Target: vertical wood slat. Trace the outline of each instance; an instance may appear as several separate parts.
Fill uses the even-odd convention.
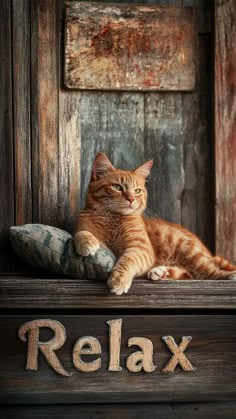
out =
[[[13,36],[13,97],[14,119],[14,149],[15,171],[15,191],[16,211],[15,222],[17,225],[32,222],[32,201],[31,178],[31,140],[30,113],[30,0],[13,0],[12,4],[13,20],[12,24]]]
[[[236,5],[235,0],[228,0],[224,1],[216,0],[215,5],[215,158],[216,180],[216,252],[236,262]]]
[[[74,222],[79,207],[80,197],[80,166],[81,148],[80,125],[80,94],[72,92],[70,95],[60,90],[59,95],[59,158],[59,193],[58,216],[58,223],[60,227],[68,231],[73,232]]]
[[[214,247],[213,240],[213,232],[214,224],[212,216],[213,206],[213,183],[212,160],[211,145],[209,129],[209,121],[207,121],[210,107],[208,99],[209,95],[208,91],[201,91],[188,96],[183,96],[183,134],[184,138],[183,145],[183,149],[184,187],[181,200],[181,223],[190,230],[198,235],[212,251]],[[191,107],[195,112],[188,112]]]
[[[59,79],[60,83],[59,90],[59,160],[58,191],[59,195],[58,204],[58,226],[68,231],[73,232],[74,228],[74,223],[79,206],[80,200],[80,184],[81,180],[80,175],[81,142],[80,115],[80,106],[81,96],[80,92],[69,92],[62,88],[63,84],[64,70],[64,19],[64,0],[58,2],[60,24],[59,57],[60,64],[59,67],[60,75]]]
[[[32,67],[32,144],[33,186],[33,221],[48,224],[57,225],[58,201],[58,134],[59,130],[58,121],[58,94],[59,84],[58,73],[59,69],[58,52],[59,35],[58,8],[57,0],[32,0],[31,5],[32,31],[32,41],[31,45],[32,59],[31,63]]]
[[[160,94],[148,94],[146,98],[145,109],[145,142],[146,158],[154,158],[154,165],[150,179],[149,198],[149,206],[160,218],[177,223],[181,223],[181,198],[184,182],[183,159],[182,130],[182,94],[162,93]]]
[[[0,271],[4,272],[12,270],[11,265],[12,256],[11,256],[9,243],[7,237],[7,231],[9,226],[14,224],[14,187],[13,164],[13,127],[12,104],[12,57],[11,53],[12,49],[11,18],[11,0],[1,0],[0,15],[0,93],[0,156],[1,160],[0,165]]]
[[[183,123],[183,143],[184,167],[185,177],[181,203],[181,223],[186,227],[197,234],[212,251],[214,251],[214,220],[212,215],[214,211],[214,180],[212,146],[211,119],[212,111],[211,105],[210,82],[211,77],[210,70],[210,34],[199,35],[198,42],[198,49],[196,53],[198,81],[198,89],[194,93],[183,95],[182,103]]]

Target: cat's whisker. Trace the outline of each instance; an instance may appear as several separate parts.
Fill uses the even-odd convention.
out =
[[[148,207],[146,207],[144,211],[144,215],[145,215],[155,218],[160,218],[160,217],[157,212],[155,212],[151,209]]]
[[[148,208],[146,208],[142,215],[143,215],[144,218],[148,224],[149,225],[151,225],[152,221],[153,218],[158,219],[159,217],[152,211]]]

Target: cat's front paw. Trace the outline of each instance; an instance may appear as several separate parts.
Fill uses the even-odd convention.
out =
[[[74,242],[76,250],[77,253],[82,256],[86,257],[90,255],[92,256],[96,253],[100,246],[99,242],[95,236],[91,233],[87,231],[81,231],[76,234],[74,238]]]
[[[155,281],[157,280],[168,279],[170,275],[169,276],[168,268],[164,266],[158,266],[153,268],[147,273],[148,280],[149,279]]]
[[[123,275],[118,272],[114,271],[110,274],[110,275],[107,283],[109,288],[110,288],[111,292],[117,295],[121,295],[124,293],[126,294],[130,288],[132,283],[132,279],[124,277]]]

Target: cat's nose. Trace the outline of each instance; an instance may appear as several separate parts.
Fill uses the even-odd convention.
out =
[[[126,197],[126,198],[130,203],[131,204],[134,202],[135,198],[134,197],[129,195],[129,196]]]

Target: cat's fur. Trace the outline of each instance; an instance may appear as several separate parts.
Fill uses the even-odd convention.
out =
[[[153,161],[149,161],[133,171],[126,171],[115,169],[105,154],[99,153],[94,160],[85,209],[78,216],[76,231],[74,238],[75,245],[78,253],[83,256],[94,255],[100,245],[110,248],[117,257],[117,262],[108,279],[108,285],[113,293],[119,295],[127,293],[132,283],[133,278],[146,275],[152,280],[161,279],[236,279],[236,267],[226,260],[218,256],[213,256],[196,235],[179,225],[170,223],[154,217],[146,218],[143,214],[146,207],[147,193],[145,186],[146,179],[151,169]]]

